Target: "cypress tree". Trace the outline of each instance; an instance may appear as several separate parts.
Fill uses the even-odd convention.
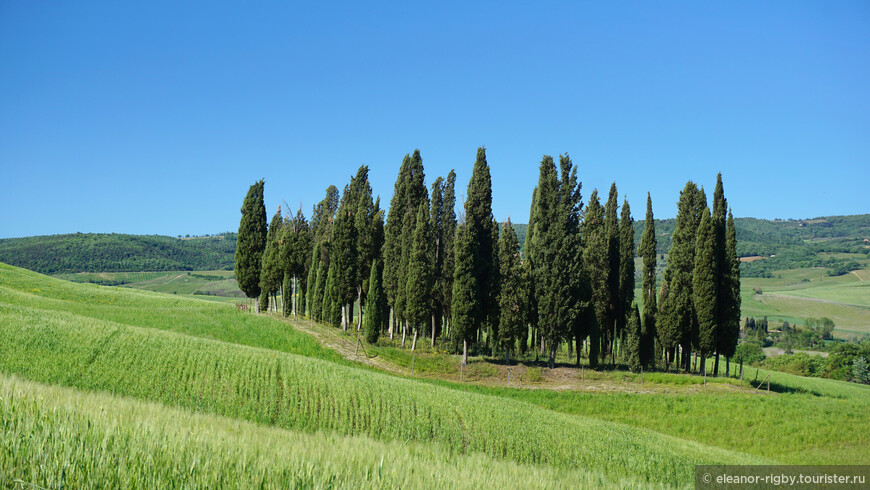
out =
[[[608,353],[611,357],[611,363],[615,365],[616,338],[621,335],[621,322],[617,322],[622,312],[619,287],[620,258],[619,253],[619,227],[617,215],[617,203],[618,195],[615,181],[611,186],[605,208],[605,225],[607,262],[608,266],[606,280],[606,307],[603,333],[605,342],[601,353],[605,359]]]
[[[716,284],[715,287],[716,301],[715,322],[717,326],[718,338],[715,355],[714,376],[718,375],[719,361],[719,355],[724,347],[725,334],[727,329],[725,325],[729,322],[729,287],[728,278],[730,274],[730,265],[726,257],[726,225],[727,203],[724,194],[721,172],[717,174],[717,179],[713,197],[713,205],[711,219],[713,234],[713,247]]]
[[[640,343],[641,364],[648,369],[654,369],[655,363],[656,315],[658,308],[656,300],[656,265],[657,259],[656,248],[655,225],[650,194],[648,193],[646,216],[639,252],[643,262],[642,275],[642,291],[643,311],[642,332]]]
[[[264,180],[261,180],[251,185],[243,202],[241,210],[242,215],[238,231],[234,273],[239,286],[248,298],[258,298],[260,294],[260,276],[262,264],[262,256],[265,249],[267,229],[264,199]]]
[[[313,240],[316,242],[329,241],[332,236],[332,227],[334,219],[339,203],[339,191],[334,185],[330,185],[326,190],[324,199],[317,204],[314,208],[310,225],[313,233]]]
[[[697,344],[697,323],[693,300],[693,277],[696,234],[703,206],[698,205],[706,201],[703,192],[691,180],[681,192],[678,204],[678,212],[665,274],[665,279],[668,289],[668,294],[662,305],[667,311],[662,327],[668,329],[665,338],[670,340],[671,330],[677,333],[682,351],[683,368],[687,371],[691,370],[690,354],[693,346]]]
[[[627,199],[625,199],[621,209],[619,224],[619,296],[617,320],[618,330],[624,332],[629,318],[632,314],[632,304],[634,300],[635,279],[634,244],[634,222]],[[640,336],[636,340],[640,343]],[[621,338],[625,337],[624,333]]]
[[[434,279],[432,259],[432,234],[430,229],[428,204],[424,202],[420,206],[417,213],[415,229],[412,238],[407,275],[405,315],[413,328],[413,334],[412,351],[416,346],[419,329],[424,326],[431,316],[432,308],[432,292],[434,285]]]
[[[283,270],[280,258],[280,248],[279,239],[281,232],[281,226],[283,222],[281,215],[281,210],[279,206],[269,225],[267,232],[266,245],[261,262],[260,285],[261,294],[260,297],[260,304],[263,309],[269,312],[270,299],[279,289],[283,275]]]
[[[467,364],[468,343],[472,341],[479,308],[477,298],[478,285],[474,269],[474,260],[473,247],[466,225],[458,226],[455,244],[455,264],[451,307],[453,322],[451,328],[457,342],[462,344],[462,364]]]
[[[530,331],[524,331],[519,340],[519,348],[521,353],[525,355],[528,348],[529,335],[531,334],[531,342],[534,349],[538,320],[536,289],[537,285],[534,279],[534,249],[536,241],[535,239],[537,199],[538,188],[536,186],[533,191],[532,202],[529,215],[529,220],[524,248],[523,271],[527,294],[525,300],[527,312],[527,316],[526,321]]]
[[[719,352],[726,357],[726,376],[730,373],[730,358],[735,354],[740,332],[740,310],[741,306],[740,287],[740,265],[737,253],[737,240],[733,217],[729,209],[726,225],[725,260],[728,266],[725,276],[723,294],[727,315],[721,325],[722,334],[719,339]]]
[[[519,251],[519,245],[517,237],[509,218],[504,225],[499,240],[499,265],[500,269],[499,308],[500,313],[499,317],[498,338],[500,346],[505,350],[507,364],[510,362],[510,352],[519,337],[524,332],[527,314],[525,306],[526,288]]]
[[[372,262],[368,285],[368,291],[366,297],[364,325],[364,329],[366,341],[370,344],[376,343],[384,323],[386,307],[386,297],[382,285],[382,265],[379,259]]]
[[[713,227],[709,211],[705,207],[697,232],[695,252],[695,262],[693,278],[693,298],[698,326],[698,346],[701,356],[701,367],[702,373],[706,368],[705,359],[715,352],[718,342],[718,327],[717,318],[718,308],[716,297],[718,282],[716,277],[715,244]]]
[[[383,278],[385,293],[392,312],[397,309],[397,299],[400,293],[399,282],[399,274],[401,265],[403,224],[405,217],[406,191],[410,170],[410,155],[406,154],[402,162],[394,187],[394,192],[384,227],[384,235],[385,239],[383,249],[384,267]],[[392,340],[393,333],[392,316],[391,314],[390,336]]]
[[[554,367],[556,347],[563,341],[570,341],[573,335],[584,336],[582,310],[584,298],[584,292],[588,291],[584,271],[579,225],[579,211],[582,204],[576,169],[567,154],[560,157],[561,180],[557,174],[552,157],[545,155],[541,163],[539,179],[535,196],[536,208],[534,212],[535,219],[534,244],[532,248],[533,272],[538,305],[537,310],[539,326],[549,348],[549,366]]]
[[[475,301],[475,316],[472,328],[475,333],[480,333],[495,316],[497,307],[497,298],[495,288],[495,272],[493,268],[494,248],[491,179],[484,146],[477,149],[477,156],[469,183],[465,208],[465,227],[473,258],[474,275],[476,280]]]
[[[360,166],[356,176],[352,181],[355,189],[354,194],[356,198],[354,224],[356,240],[355,286],[358,309],[358,329],[362,327],[362,311],[364,300],[364,284],[369,276],[369,272],[372,262],[380,256],[382,241],[379,236],[380,231],[377,222],[380,214],[379,201],[374,202],[368,175],[369,171],[368,166]]]
[[[341,328],[346,331],[349,322],[347,305],[351,302],[356,292],[356,281],[358,264],[357,231],[354,225],[356,197],[356,186],[352,177],[351,183],[345,186],[344,190],[334,223],[331,252],[332,253],[331,262],[335,263],[335,286],[337,295],[335,299],[339,305]]]
[[[638,372],[643,367],[642,358],[642,331],[640,314],[636,305],[633,305],[628,308],[628,318],[626,324],[626,355],[628,362],[629,369],[633,372]]]
[[[597,367],[599,356],[602,361],[606,359],[606,353],[605,346],[606,342],[605,331],[609,297],[608,276],[610,271],[608,251],[608,242],[604,218],[604,209],[600,204],[596,188],[590,196],[583,222],[583,235],[585,239],[584,260],[591,290],[592,304],[589,314],[595,317],[596,328],[590,334],[590,366],[593,362],[593,352],[597,354],[594,362]]]
[[[341,297],[337,282],[337,266],[334,261],[330,261],[327,276],[323,300],[322,311],[323,321],[335,327],[341,326]]]
[[[316,321],[325,321],[326,319],[323,313],[324,298],[326,290],[326,284],[328,272],[328,242],[321,243],[316,243],[314,251],[313,258],[316,262],[316,273],[312,298],[311,313]]]
[[[433,300],[432,335],[431,342],[434,347],[435,338],[440,334],[443,317],[450,316],[450,303],[452,292],[452,284],[454,260],[453,253],[453,246],[456,229],[455,198],[455,173],[452,169],[445,180],[440,177],[432,184],[430,215],[430,225],[433,235],[433,271],[434,275]]]

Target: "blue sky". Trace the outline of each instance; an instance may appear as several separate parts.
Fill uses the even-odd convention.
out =
[[[734,216],[797,218],[870,212],[870,2],[473,2],[379,3],[273,2],[1,2],[0,11],[0,237],[77,232],[108,232],[173,235],[213,233],[237,229],[241,202],[250,183],[265,177],[268,215],[283,201],[309,212],[330,183],[342,188],[361,163],[369,165],[374,191],[388,204],[402,156],[420,147],[428,182],[456,168],[459,196],[464,195],[477,147],[485,144],[492,173],[495,217],[525,223],[542,154],[569,153],[579,168],[584,197],[616,181],[621,196],[627,196],[635,218],[644,218],[646,193],[651,191],[656,218],[674,217],[680,188],[690,179],[711,189],[720,170]]]

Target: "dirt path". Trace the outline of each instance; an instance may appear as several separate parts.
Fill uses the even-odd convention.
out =
[[[694,383],[683,385],[642,382],[639,376],[611,371],[599,371],[562,366],[551,369],[529,362],[520,362],[507,366],[502,363],[470,361],[463,374],[462,382],[481,386],[607,393],[627,393],[646,394],[659,393],[732,392],[748,388],[708,377],[709,382],[705,386],[699,376],[691,376]],[[348,338],[339,330],[305,320],[286,319],[293,327],[312,335],[324,346],[334,350],[350,361],[358,362],[392,374],[410,378],[442,380],[452,382],[460,382],[459,372],[411,372],[409,368],[389,361],[365,349],[365,341],[361,339],[358,348],[355,338]],[[422,351],[417,359],[433,355]],[[458,367],[458,355],[455,359]]]
[[[861,277],[858,273],[859,272],[852,270],[854,271],[850,271],[851,274],[856,275],[854,276],[858,278],[858,280],[863,282],[865,279]]]

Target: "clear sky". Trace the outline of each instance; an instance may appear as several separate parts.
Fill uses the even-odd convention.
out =
[[[656,218],[674,217],[679,191],[690,178],[712,191],[716,173],[723,172],[726,195],[736,216],[796,218],[870,212],[870,1],[705,2],[409,2],[0,2],[0,238],[81,231],[171,235],[215,233],[238,228],[240,206],[249,184],[264,177],[268,215],[284,201],[309,213],[328,185],[343,186],[362,163],[370,166],[373,189],[387,205],[403,155],[421,148],[428,183],[455,167],[459,197],[464,196],[477,147],[485,144],[492,173],[495,218],[526,222],[541,155],[568,152],[579,168],[585,199],[596,186],[605,195],[612,181],[629,200],[635,219],[644,219],[646,193],[651,191]]]

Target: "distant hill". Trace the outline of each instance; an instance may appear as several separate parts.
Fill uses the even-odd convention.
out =
[[[155,235],[104,234],[72,234],[0,239],[0,262],[47,274],[66,272],[112,272],[233,269],[236,246],[236,234],[230,233],[218,236],[193,239],[184,239]]]
[[[154,235],[98,234],[77,234],[0,239],[0,261],[46,274],[69,272],[113,272],[233,269],[237,234],[229,233],[219,236],[185,239]],[[870,249],[870,214],[844,216],[832,216],[801,220],[767,220],[751,218],[735,218],[738,238],[738,254],[742,257],[755,259],[741,263],[743,277],[772,277],[773,271],[810,267],[827,267],[831,275],[843,274],[860,267],[858,260],[869,257]],[[670,248],[675,219],[656,220],[657,253],[665,255]],[[528,224],[514,223],[522,251],[527,233]],[[635,241],[640,242],[644,224],[643,219],[635,221]]]

